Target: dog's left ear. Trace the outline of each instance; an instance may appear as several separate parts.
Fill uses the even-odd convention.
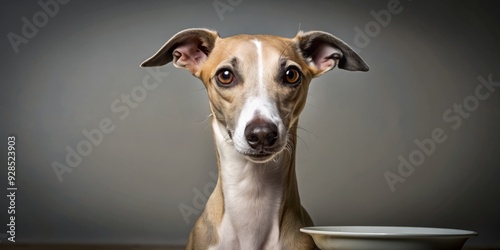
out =
[[[302,55],[316,70],[314,77],[318,76],[332,69],[337,66],[341,69],[352,71],[368,71],[369,69],[368,65],[363,61],[359,55],[344,42],[331,34],[325,32],[319,31],[304,32],[300,31],[295,38]]]

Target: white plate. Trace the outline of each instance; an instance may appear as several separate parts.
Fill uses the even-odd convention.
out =
[[[389,227],[367,226],[324,226],[322,227],[305,227],[300,229],[300,231],[311,235],[319,248],[325,250],[402,250],[460,250],[465,242],[470,237],[478,234],[472,231],[453,229],[434,228],[412,227]]]

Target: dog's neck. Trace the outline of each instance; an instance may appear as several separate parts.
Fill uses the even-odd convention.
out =
[[[256,163],[249,160],[243,155],[236,151],[223,124],[216,119],[212,119],[212,123],[219,164],[219,179],[222,189],[224,204],[224,217],[222,222],[223,226],[221,230],[236,232],[235,238],[239,240],[240,246],[251,247],[241,249],[262,249],[273,248],[273,242],[278,242],[281,232],[280,227],[285,213],[294,213],[301,208],[298,192],[295,171],[295,155],[296,129],[289,134],[289,145],[271,161],[264,163]],[[247,235],[254,235],[253,239]],[[245,240],[249,242],[240,242]]]

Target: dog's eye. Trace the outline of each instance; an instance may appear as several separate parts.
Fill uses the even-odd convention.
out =
[[[289,84],[296,84],[300,82],[301,80],[301,74],[298,69],[294,68],[288,68],[285,72],[283,82]]]
[[[226,69],[221,69],[216,75],[216,81],[221,85],[228,85],[232,84],[235,79],[234,75],[230,70]]]

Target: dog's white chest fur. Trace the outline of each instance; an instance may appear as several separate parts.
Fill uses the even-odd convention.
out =
[[[235,150],[228,138],[227,132],[215,118],[213,124],[215,138],[220,159],[222,184],[224,199],[224,215],[221,223],[218,228],[219,240],[218,244],[208,249],[280,249],[279,234],[279,213],[283,192],[283,170],[279,160],[261,164],[251,162]]]

